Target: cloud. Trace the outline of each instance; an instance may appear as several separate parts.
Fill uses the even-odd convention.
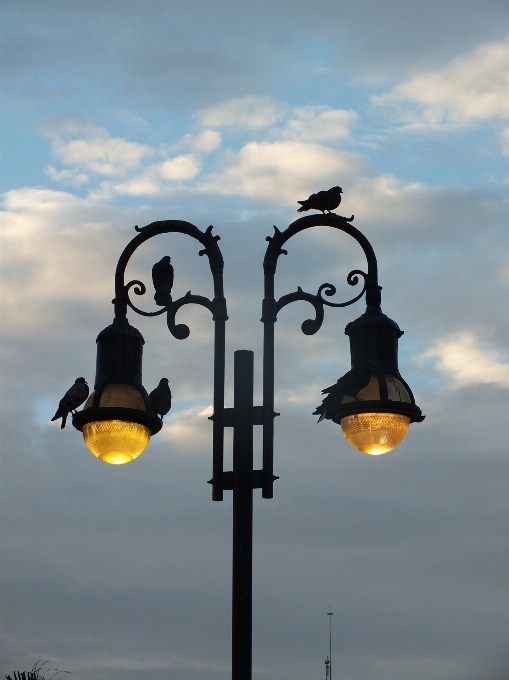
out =
[[[159,164],[155,164],[139,175],[125,182],[110,187],[116,194],[135,196],[158,196],[164,194],[168,189],[168,185],[164,182],[180,182],[192,179],[200,172],[200,165],[195,157],[188,155],[180,155],[169,159]]]
[[[81,172],[77,169],[64,169],[60,171],[56,170],[53,166],[47,164],[46,171],[51,180],[57,182],[61,182],[69,184],[73,186],[80,186],[89,182],[89,176]]]
[[[236,154],[232,154],[230,166],[223,172],[209,177],[201,188],[205,191],[229,195],[238,194],[250,199],[277,201],[285,201],[293,205],[299,196],[306,198],[312,191],[323,189],[323,184],[335,184],[339,175],[356,175],[361,171],[363,164],[361,157],[355,154],[338,151],[321,145],[288,140],[275,142],[249,142]]]
[[[502,151],[503,155],[508,156],[509,156],[509,128],[506,128],[502,134]]]
[[[452,377],[454,387],[463,387],[471,385],[488,384],[494,384],[500,387],[509,388],[509,363],[500,362],[499,355],[494,351],[481,348],[479,340],[473,332],[461,332],[442,339],[435,343],[428,351],[423,354],[421,358],[437,358],[437,369]]]
[[[111,263],[108,259],[109,246],[114,242],[109,231],[113,216],[111,208],[65,192],[38,188],[25,188],[4,193],[2,204],[2,298],[4,338],[22,338],[32,333],[35,327],[39,336],[52,331],[53,324],[62,322],[69,304],[91,308],[95,302],[103,304],[105,286],[110,278]],[[92,261],[94,276],[90,276],[89,268]]]
[[[162,179],[172,181],[193,179],[201,168],[195,158],[191,156],[181,155],[163,162],[159,168],[160,175]]]
[[[153,155],[154,151],[149,146],[135,142],[131,142],[119,137],[111,137],[105,129],[95,127],[87,130],[88,134],[86,139],[75,139],[66,143],[58,134],[51,134],[53,151],[63,164],[77,168],[81,168],[90,172],[108,177],[122,176],[140,167],[143,160]]]
[[[283,128],[274,132],[279,133],[283,138],[292,139],[308,142],[317,142],[350,138],[350,129],[359,116],[353,110],[333,109],[328,106],[309,106],[295,109]]]
[[[202,126],[211,128],[224,127],[238,127],[253,130],[270,127],[278,122],[282,116],[280,108],[270,97],[248,95],[243,97],[234,99],[212,107],[200,110],[197,114]]]
[[[179,146],[181,145],[189,147],[197,151],[206,153],[214,150],[220,147],[221,143],[221,134],[216,130],[207,129],[195,135],[189,134],[185,135],[180,142]]]
[[[509,117],[509,38],[504,41],[485,44],[453,60],[442,69],[420,74],[396,86],[386,93],[372,98],[372,102],[376,105],[394,108],[402,120],[406,122],[408,128],[417,130],[429,128],[450,127],[462,127],[475,122],[497,119],[505,119]]]
[[[195,451],[201,448],[206,448],[210,441],[211,431],[211,423],[207,420],[213,413],[213,406],[209,405],[205,407],[202,404],[179,412],[172,413],[162,431],[162,435],[165,440],[170,442],[174,445],[178,445],[183,451]]]

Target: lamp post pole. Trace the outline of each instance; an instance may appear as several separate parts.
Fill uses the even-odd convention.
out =
[[[322,326],[325,307],[347,307],[366,295],[366,313],[344,331],[349,334],[352,354],[352,369],[337,383],[334,396],[330,392],[319,409],[321,416],[342,424],[345,417],[366,421],[369,425],[355,424],[361,435],[360,445],[353,435],[354,446],[370,453],[381,453],[394,447],[402,438],[388,446],[386,442],[391,424],[371,426],[369,416],[381,417],[385,423],[392,416],[411,422],[423,419],[409,388],[400,375],[397,365],[397,339],[402,331],[381,312],[376,257],[366,237],[350,223],[354,220],[331,213],[307,216],[297,220],[282,232],[275,227],[273,236],[267,237],[268,245],[264,260],[265,288],[261,319],[264,325],[263,382],[263,405],[253,405],[253,352],[241,349],[234,353],[234,408],[225,408],[225,323],[228,318],[223,286],[223,258],[211,225],[204,232],[188,222],[174,220],[155,222],[143,228],[136,227],[137,234],[125,248],[119,259],[115,275],[114,322],[98,335],[97,369],[94,390],[82,410],[73,414],[73,425],[83,433],[87,445],[98,458],[111,463],[129,462],[143,451],[150,437],[161,429],[164,412],[152,402],[141,382],[142,335],[126,321],[128,308],[146,317],[165,315],[169,331],[176,339],[183,340],[191,333],[185,324],[177,324],[175,317],[181,306],[196,303],[209,309],[215,324],[214,363],[213,460],[212,500],[222,502],[224,490],[233,490],[232,652],[232,680],[252,680],[252,575],[253,489],[261,488],[263,498],[273,497],[273,446],[274,419],[278,414],[274,412],[274,326],[280,309],[295,301],[306,301],[314,307],[315,317],[302,322],[302,333],[313,336]],[[346,233],[359,243],[367,259],[367,272],[354,270],[348,274],[347,283],[356,287],[363,280],[360,292],[344,303],[327,300],[336,293],[335,286],[323,283],[315,294],[305,292],[300,288],[275,300],[274,280],[279,256],[288,253],[283,247],[290,238],[304,230],[324,225]],[[214,284],[213,299],[189,292],[175,301],[171,296],[174,274],[169,255],[152,267],[155,303],[161,308],[150,313],[140,309],[130,300],[130,291],[141,297],[148,289],[140,280],[125,281],[126,268],[133,253],[148,239],[167,233],[183,233],[199,241],[203,247],[198,254],[207,256]],[[261,471],[253,469],[253,428],[256,424],[263,427],[263,463]],[[224,427],[233,427],[233,470],[224,471]],[[134,451],[126,451],[126,443],[132,435]],[[400,388],[389,390],[389,379]],[[379,390],[367,389],[378,380]]]

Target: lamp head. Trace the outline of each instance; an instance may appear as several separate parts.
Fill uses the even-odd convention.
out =
[[[87,446],[93,454],[101,460],[111,464],[121,464],[130,462],[139,456],[148,445],[151,435],[159,432],[162,426],[162,420],[151,410],[148,395],[142,384],[142,352],[144,340],[138,330],[131,326],[126,319],[115,319],[113,323],[101,332],[97,338],[97,359],[95,385],[95,390],[89,397],[82,411],[76,413],[73,417],[73,425],[82,432]]]
[[[380,309],[368,307],[365,314],[347,325],[344,333],[350,337],[351,370],[334,385],[324,391],[327,395],[316,412],[321,414],[321,419],[326,418],[340,424],[347,441],[356,448],[368,454],[378,455],[394,449],[405,437],[411,422],[420,422],[425,419],[416,404],[410,388],[399,373],[397,352],[399,338],[403,333],[395,322],[382,313]]]

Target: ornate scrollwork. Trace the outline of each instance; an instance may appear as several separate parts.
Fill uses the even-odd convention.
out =
[[[274,226],[274,235],[266,238],[269,243],[264,262],[266,287],[262,321],[272,323],[276,322],[278,312],[286,305],[298,300],[306,300],[315,307],[316,319],[307,319],[301,324],[302,332],[307,335],[313,335],[318,331],[322,324],[324,316],[324,306],[340,308],[348,306],[356,302],[366,294],[367,298],[367,304],[379,305],[379,293],[380,289],[377,282],[377,267],[374,253],[368,241],[351,223],[353,217],[348,219],[337,214],[304,217],[293,223],[283,232]],[[363,280],[362,290],[352,298],[344,302],[335,302],[325,299],[336,295],[336,287],[329,283],[322,284],[315,295],[304,292],[299,286],[296,292],[285,295],[278,300],[274,300],[274,278],[279,256],[288,252],[282,247],[291,237],[304,230],[316,226],[329,226],[349,234],[358,241],[366,256],[368,264],[368,273],[358,269],[350,271],[346,279],[349,286],[358,286],[360,276]]]
[[[124,298],[127,305],[137,313],[143,316],[150,317],[161,315],[166,310],[164,308],[155,312],[147,312],[136,307],[132,302],[129,297],[129,292],[130,288],[134,287],[134,293],[139,296],[145,295],[147,290],[145,284],[138,280],[133,280],[124,286]]]
[[[223,259],[217,244],[221,237],[212,234],[212,224],[203,232],[190,223],[181,221],[155,222],[144,227],[135,226],[135,230],[138,234],[125,249],[119,260],[115,277],[116,295],[114,302],[117,315],[125,316],[128,307],[144,317],[153,317],[166,313],[168,329],[176,339],[186,339],[190,333],[189,326],[175,323],[175,316],[180,307],[187,304],[198,304],[212,310],[214,321],[225,321],[227,317],[222,281]],[[170,295],[173,282],[173,268],[170,263],[170,257],[166,256],[152,267],[152,277],[155,291],[154,300],[162,308],[151,313],[137,307],[130,298],[129,293],[132,288],[137,296],[146,295],[147,289],[143,281],[133,280],[124,285],[124,275],[129,259],[138,247],[147,240],[158,234],[176,232],[186,234],[198,240],[205,247],[198,252],[200,256],[207,255],[214,282],[214,290],[215,296],[213,300],[190,292],[175,302]]]
[[[319,330],[323,322],[324,316],[324,306],[337,307],[345,307],[351,305],[362,297],[366,288],[366,274],[360,270],[354,270],[348,274],[347,281],[350,285],[355,286],[359,283],[358,274],[364,278],[364,285],[359,294],[345,302],[334,302],[324,299],[323,294],[328,297],[332,297],[337,293],[336,288],[333,284],[327,283],[322,284],[315,295],[304,292],[299,285],[296,292],[283,296],[277,301],[273,307],[273,314],[277,319],[277,313],[285,306],[295,301],[302,300],[307,301],[314,306],[316,314],[315,319],[308,319],[303,322],[301,326],[302,332],[307,335],[313,335]]]
[[[183,297],[178,300],[173,302],[163,311],[167,310],[167,325],[170,332],[176,339],[186,339],[190,333],[189,327],[185,324],[175,324],[175,317],[178,310],[183,306],[187,304],[197,304],[205,307],[214,313],[214,302],[205,297],[197,295],[194,295],[189,290]]]

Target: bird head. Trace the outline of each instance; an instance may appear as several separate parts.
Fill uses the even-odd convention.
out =
[[[331,189],[333,190],[337,193],[343,193],[342,190],[342,188],[338,186],[334,187]]]
[[[80,377],[75,380],[75,383],[87,384],[87,383],[84,377]]]

